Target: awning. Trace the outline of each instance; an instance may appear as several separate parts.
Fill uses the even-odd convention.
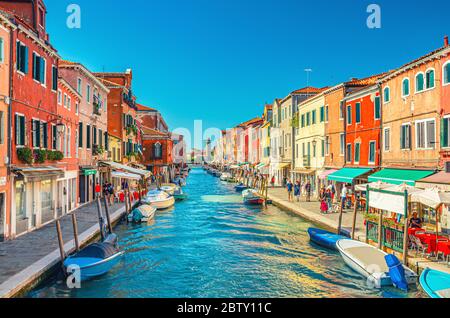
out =
[[[302,169],[298,168],[293,170],[290,172],[301,174],[308,175],[315,174],[316,171],[315,170],[307,169]]]
[[[291,163],[280,163],[279,165],[279,169],[283,169],[287,168],[291,166]]]
[[[112,178],[126,179],[133,180],[140,180],[141,178],[141,176],[140,175],[123,172],[113,171],[111,174]]]
[[[444,172],[446,171],[442,171],[438,173],[427,177],[423,179],[417,181],[417,182],[424,183],[430,183],[441,184],[450,185],[450,173]]]
[[[330,175],[338,171],[334,169],[329,169],[331,170],[327,170],[322,173],[319,175],[319,179],[325,180],[323,179],[325,179]]]
[[[13,168],[13,171],[18,174],[23,176],[25,182],[31,182],[52,179],[56,179],[64,177],[64,170],[53,167],[26,167],[22,168]]]
[[[257,169],[262,169],[267,166],[269,165],[265,163],[261,163],[256,166]]]
[[[109,166],[113,169],[122,171],[127,172],[132,174],[136,174],[142,177],[147,178],[151,176],[152,174],[150,171],[139,169],[134,168],[121,164],[115,162],[107,161],[102,161],[98,164]]]
[[[342,169],[337,171],[329,175],[328,176],[328,180],[346,183],[353,183],[354,179],[365,174],[370,172],[371,170],[372,169],[356,168],[344,168]]]
[[[406,184],[411,186],[415,186],[416,181],[420,180],[434,174],[434,171],[428,170],[417,170],[395,169],[384,169],[374,174],[369,177],[369,182],[375,182],[379,181],[387,183],[394,184],[398,185],[406,183]]]

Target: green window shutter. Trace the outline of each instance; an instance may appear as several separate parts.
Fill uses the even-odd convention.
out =
[[[18,116],[19,115],[15,114],[15,118],[14,122],[15,128],[15,137],[16,145],[20,145],[20,138],[19,121]]]
[[[57,130],[56,125],[53,125],[52,128],[52,149],[55,150],[57,149]]]
[[[90,125],[86,125],[86,148],[89,149],[91,148],[91,129]]]
[[[41,58],[39,58],[40,62],[39,67],[40,65],[40,82],[43,84],[45,84],[46,80],[45,76],[46,70],[46,63],[45,59]]]
[[[320,122],[324,122],[324,107],[323,105],[320,109]]]
[[[360,123],[361,121],[360,113],[361,111],[361,105],[360,103],[356,103],[356,123]]]
[[[4,62],[4,42],[3,38],[0,38],[0,62]]]
[[[79,124],[78,134],[79,132],[78,143],[78,147],[81,148],[83,147],[83,124],[81,121]]]
[[[449,127],[449,120],[448,118],[444,118],[442,119],[441,120],[441,135],[440,140],[441,138],[442,147],[449,147],[448,133]]]
[[[380,97],[375,97],[375,119],[380,119],[381,117],[381,106]]]
[[[43,123],[42,125],[43,135],[43,148],[47,149],[48,147],[48,125],[47,123]]]
[[[16,42],[16,69],[19,70],[21,69],[21,47],[20,42]]]
[[[23,59],[24,63],[23,68],[25,74],[28,74],[29,69],[27,68],[29,68],[28,51],[28,47],[24,46],[23,47],[24,55]]]

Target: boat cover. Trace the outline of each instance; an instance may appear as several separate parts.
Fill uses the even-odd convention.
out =
[[[118,251],[115,247],[115,246],[109,243],[104,242],[102,243],[94,243],[81,250],[80,252],[76,254],[72,257],[73,259],[80,258],[89,258],[106,259],[112,256],[118,252]]]

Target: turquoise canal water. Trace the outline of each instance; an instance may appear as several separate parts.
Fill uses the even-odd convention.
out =
[[[200,169],[192,169],[185,192],[190,196],[187,201],[179,203],[171,210],[158,213],[152,223],[137,226],[121,224],[115,229],[121,240],[121,245],[126,252],[121,263],[106,275],[95,280],[83,283],[81,289],[69,290],[60,278],[54,278],[30,293],[29,297],[156,297],[160,298],[197,297],[393,297],[419,297],[419,292],[415,290],[408,294],[393,289],[373,290],[367,287],[363,278],[345,266],[339,255],[310,244],[306,230],[313,224],[272,206],[265,209],[243,206],[241,196],[236,194],[232,185],[224,183]]]

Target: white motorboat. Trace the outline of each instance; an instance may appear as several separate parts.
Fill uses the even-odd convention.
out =
[[[160,190],[151,190],[147,195],[142,201],[146,204],[150,205],[154,207],[158,210],[162,210],[167,209],[171,207],[175,204],[175,199],[171,194],[170,196],[167,192]]]
[[[153,205],[144,204],[133,210],[128,216],[128,220],[129,222],[138,223],[143,223],[147,222],[153,218],[157,210],[156,207],[152,206]]]
[[[260,196],[256,190],[252,189],[247,189],[242,192],[242,196],[245,204],[254,205],[261,205],[264,203],[264,199]]]
[[[160,188],[162,190],[168,193],[168,194],[173,196],[175,191],[177,190],[178,186],[175,184],[171,184],[172,183],[168,184],[162,184]]]
[[[221,174],[220,179],[222,181],[228,181],[231,177],[232,179],[232,175],[230,173],[226,172],[225,172]]]
[[[337,248],[347,265],[355,271],[367,278],[368,283],[369,283],[376,288],[381,288],[385,286],[392,286],[393,284],[389,274],[389,269],[385,258],[388,254],[371,245],[362,242],[346,239],[338,241],[336,244]],[[412,270],[405,266],[403,266],[405,271],[405,277],[408,284],[417,284],[417,276]]]

